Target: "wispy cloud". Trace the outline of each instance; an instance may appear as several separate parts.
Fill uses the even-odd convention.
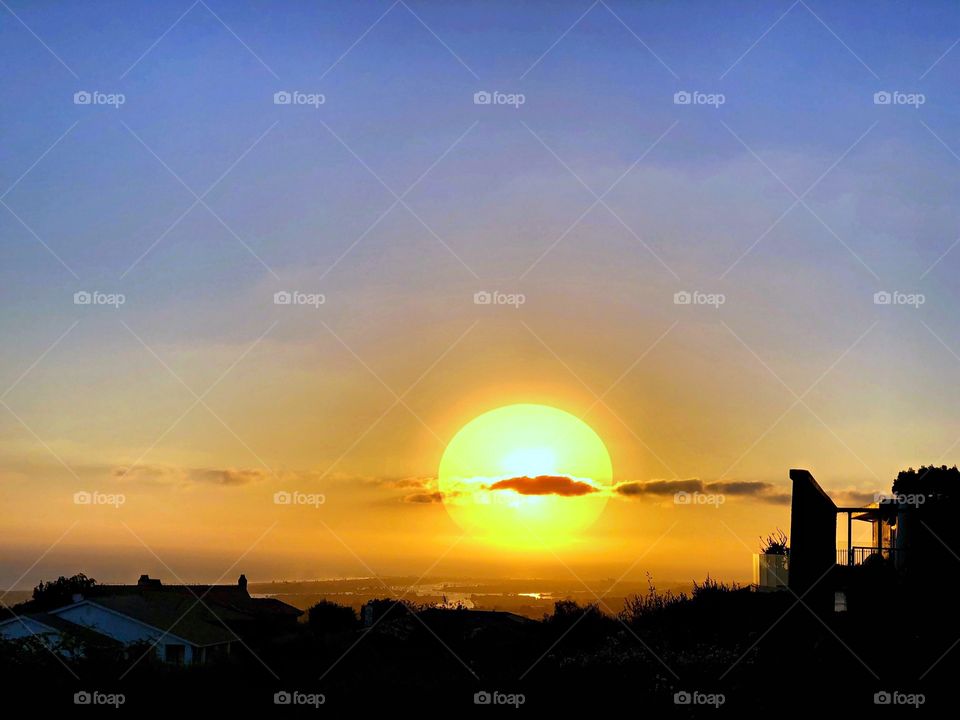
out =
[[[397,477],[377,478],[375,483],[395,489],[425,489],[434,487],[436,483],[436,478],[425,476],[411,476],[407,477]]]
[[[444,499],[444,493],[437,491],[433,492],[426,492],[416,493],[408,495],[403,498],[403,503],[420,504],[425,504],[442,503]]]
[[[130,468],[120,466],[112,469],[111,474],[114,479],[129,482],[164,484],[205,484],[232,487],[245,485],[270,479],[274,476],[270,471],[263,469],[185,467],[161,465],[140,465]]]
[[[679,492],[720,494],[728,496],[748,497],[772,504],[790,504],[790,492],[785,492],[778,486],[768,482],[756,481],[705,482],[698,479],[630,481],[618,483],[613,489],[615,494],[629,498],[645,496],[670,496]]]
[[[680,491],[690,492],[701,491],[704,484],[698,480],[652,480],[650,481],[630,481],[618,483],[614,488],[615,493],[629,497],[644,495],[672,495]]]
[[[831,497],[837,505],[855,507],[868,505],[877,501],[878,493],[854,488],[848,488],[843,490],[831,492]]]

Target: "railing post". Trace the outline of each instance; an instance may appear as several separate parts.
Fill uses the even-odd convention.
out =
[[[847,511],[847,533],[848,555],[848,566],[854,566],[854,550],[852,544],[852,512]]]

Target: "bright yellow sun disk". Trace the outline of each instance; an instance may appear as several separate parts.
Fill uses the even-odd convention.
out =
[[[569,413],[543,405],[522,404],[503,407],[483,414],[465,425],[454,437],[446,449],[440,464],[439,483],[446,507],[452,518],[474,537],[489,543],[517,548],[535,548],[569,542],[596,520],[606,503],[612,478],[612,467],[609,455],[601,439],[586,423]],[[567,479],[582,491],[586,485],[595,490],[576,495],[553,492],[542,494],[523,494],[514,489],[491,489],[496,482],[520,478],[536,478],[540,476]]]
[[[555,453],[549,448],[524,448],[509,453],[502,461],[502,474],[514,476],[532,476],[554,474],[558,473]]]

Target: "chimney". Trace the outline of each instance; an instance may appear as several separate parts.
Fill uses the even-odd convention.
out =
[[[241,574],[238,580],[238,586],[241,592],[248,594],[247,587],[247,579],[245,574]]]
[[[150,578],[148,574],[142,574],[139,579],[137,585],[141,589],[154,589],[159,588],[163,585],[160,580]]]

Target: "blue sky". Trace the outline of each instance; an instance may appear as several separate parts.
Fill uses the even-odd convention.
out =
[[[838,491],[885,484],[903,465],[956,460],[960,324],[956,316],[960,185],[959,9],[952,3],[775,2],[441,3],[30,3],[6,0],[0,11],[0,210],[0,387],[11,412],[0,409],[0,453],[8,497],[26,511],[78,482],[110,484],[110,469],[136,461],[168,468],[251,467],[348,476],[431,475],[439,450],[416,418],[400,409],[354,446],[388,401],[420,377],[475,320],[468,346],[446,358],[410,397],[416,413],[443,438],[494,402],[549,401],[582,410],[610,384],[616,415],[596,418],[621,480],[680,476],[784,482],[790,465],[816,465]],[[176,432],[162,434],[192,400],[173,374],[199,393],[242,355],[243,361],[209,398],[223,422],[190,416]],[[529,301],[514,315],[477,308],[470,298],[483,289],[524,293]],[[319,312],[273,305],[275,291],[323,292],[328,301]],[[74,291],[123,292],[127,301],[119,311],[74,306]],[[681,289],[726,295],[721,309],[677,308],[672,296]],[[924,294],[922,308],[876,306],[872,295],[881,290]],[[474,105],[478,90],[524,94],[521,107]],[[273,104],[274,92],[323,93],[320,107]],[[73,104],[77,91],[123,94],[122,107]],[[723,94],[722,106],[674,104],[680,91]],[[923,94],[922,106],[874,104],[881,91]],[[750,537],[783,517],[731,520]],[[10,532],[24,547],[44,543],[25,526]]]

